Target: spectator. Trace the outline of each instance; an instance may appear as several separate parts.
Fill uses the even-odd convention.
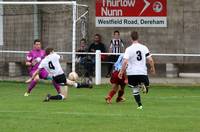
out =
[[[120,53],[124,52],[124,43],[120,38],[120,32],[116,30],[115,32],[114,30],[113,38],[110,42],[110,46],[109,51],[111,53]],[[108,61],[111,62],[116,62],[119,56],[120,55],[111,55],[108,57]],[[106,75],[106,77],[110,77],[112,71],[113,65],[113,63],[110,63],[108,66],[108,71]]]
[[[89,59],[88,55],[84,54],[79,54],[78,56],[77,54],[77,59],[76,59],[84,68],[84,73],[85,71],[84,76],[85,77],[89,77],[90,69],[91,64],[92,66],[91,59]],[[87,52],[86,40],[85,39],[81,39],[80,42],[80,46],[78,50],[76,51],[79,52]]]
[[[90,46],[88,50],[90,52],[95,52],[96,50],[100,50],[102,52],[106,52],[106,50],[105,46],[101,41],[101,35],[99,34],[95,34],[94,39],[94,41]]]
[[[75,52],[87,52],[86,39],[85,40],[84,38],[80,40],[80,46],[78,50]],[[86,57],[87,57],[86,54],[79,54],[76,56],[76,60],[81,64],[84,65]]]
[[[102,52],[106,52],[106,50],[105,46],[101,41],[101,36],[99,34],[95,34],[94,38],[94,42],[89,46],[88,52],[96,52],[96,50],[100,50]],[[93,55],[89,58],[91,61],[91,63],[88,70],[89,70],[89,73],[93,73],[94,71],[95,60],[95,56]],[[104,60],[104,56],[103,55],[101,59]]]

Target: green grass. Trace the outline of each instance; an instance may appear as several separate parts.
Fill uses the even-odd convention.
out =
[[[115,103],[115,98],[113,99],[113,103],[110,105],[106,104],[104,98],[107,93],[110,89],[109,85],[96,86],[92,89],[83,89],[69,88],[69,98],[64,101],[59,101],[41,102],[47,93],[57,94],[51,84],[39,84],[33,91],[30,97],[24,97],[23,95],[26,90],[26,84],[22,83],[6,82],[0,82],[0,132],[200,132],[200,89],[196,86],[186,86],[182,87],[168,86],[152,86],[149,94],[145,95],[142,94],[142,100],[144,108],[142,111],[135,109],[137,108],[132,95],[131,89],[127,87],[125,95],[127,101],[123,103]]]

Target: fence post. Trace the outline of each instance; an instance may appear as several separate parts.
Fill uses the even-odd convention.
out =
[[[1,15],[0,18],[0,45],[3,45],[4,40],[3,42],[4,34],[3,29],[4,23],[3,25],[3,20],[5,17]],[[0,5],[0,13],[3,14],[4,14],[4,12],[3,5]],[[0,0],[1,2],[4,0]]]
[[[96,50],[95,61],[95,83],[96,85],[100,85],[101,83],[101,51],[100,50]]]

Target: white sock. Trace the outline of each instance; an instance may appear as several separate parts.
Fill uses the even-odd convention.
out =
[[[74,83],[73,86],[77,88],[78,87],[78,83]]]

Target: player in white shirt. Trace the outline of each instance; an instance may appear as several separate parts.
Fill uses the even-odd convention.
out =
[[[46,57],[43,59],[38,67],[38,70],[33,74],[32,78],[29,79],[25,82],[28,82],[34,79],[35,75],[36,77],[38,73],[39,75],[39,71],[43,68],[48,72],[51,77],[48,78],[51,78],[58,84],[62,86],[61,89],[61,93],[55,96],[51,96],[50,94],[47,95],[44,101],[55,100],[62,100],[66,98],[68,93],[68,89],[67,85],[72,85],[77,88],[92,88],[92,85],[88,83],[80,83],[66,79],[66,77],[62,68],[59,61],[60,60],[60,56],[56,53],[54,52],[53,48],[48,48],[44,51],[46,52]]]
[[[59,60],[60,60],[60,56],[56,53],[54,52],[53,48],[48,48],[44,51],[46,52],[46,56],[41,62],[38,67],[38,68],[33,75],[31,79],[34,79],[38,74],[41,69],[44,68],[49,74],[57,84],[61,85],[61,93],[55,96],[50,96],[52,95],[48,94],[44,101],[49,101],[50,99],[57,100],[62,100],[66,98],[67,97],[68,89],[67,85],[65,84],[67,84],[66,77],[63,70],[62,70]]]
[[[138,104],[138,108],[136,109],[143,109],[140,96],[140,88],[143,88],[143,92],[146,93],[148,92],[149,82],[149,80],[147,74],[147,69],[146,62],[149,64],[150,68],[150,72],[153,74],[155,74],[155,70],[154,63],[153,59],[150,53],[148,48],[144,45],[139,43],[138,40],[138,34],[136,31],[132,31],[134,32],[131,32],[132,44],[126,50],[124,55],[124,59],[123,63],[122,68],[118,76],[121,78],[126,69],[126,74],[128,77],[128,82],[129,86],[133,89],[133,95],[137,104]]]

